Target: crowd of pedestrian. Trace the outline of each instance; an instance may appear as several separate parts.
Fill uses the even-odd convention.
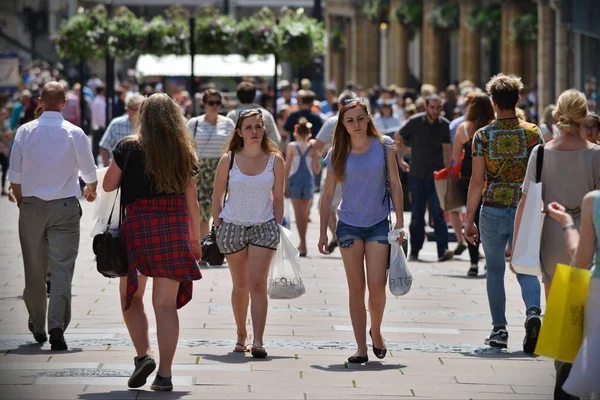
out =
[[[148,277],[154,279],[152,301],[156,317],[160,359],[152,390],[172,390],[172,364],[179,332],[178,310],[191,300],[193,281],[201,279],[201,239],[213,229],[219,250],[225,255],[233,283],[231,301],[237,328],[234,352],[250,352],[255,359],[269,356],[263,342],[268,306],[267,285],[269,266],[281,239],[279,225],[283,224],[286,200],[291,203],[298,233],[300,257],[311,253],[306,236],[316,192],[320,192],[318,251],[326,256],[339,247],[348,285],[350,315],[358,350],[347,362],[368,362],[366,288],[369,293],[370,335],[374,355],[381,360],[388,352],[381,332],[385,308],[390,229],[401,244],[409,232],[408,261],[421,261],[425,239],[436,241],[438,262],[448,261],[468,249],[470,278],[479,275],[479,263],[484,259],[492,328],[484,343],[494,348],[508,347],[504,281],[507,259],[519,282],[526,311],[523,351],[533,355],[542,324],[541,287],[538,277],[514,272],[510,253],[519,236],[529,187],[541,179],[546,210],[540,253],[542,282],[548,297],[557,263],[572,264],[593,270],[586,315],[585,341],[574,364],[556,362],[556,395],[600,392],[595,376],[600,350],[599,279],[600,235],[600,118],[589,109],[585,94],[568,89],[536,119],[534,94],[525,92],[520,78],[502,74],[492,77],[484,90],[467,81],[440,91],[427,84],[417,93],[395,87],[364,89],[350,84],[339,94],[327,87],[325,100],[319,102],[306,79],[298,87],[284,80],[278,84],[279,97],[270,110],[260,105],[271,95],[260,90],[253,80],[244,80],[237,86],[235,110],[225,104],[223,93],[212,87],[201,93],[202,115],[191,115],[187,94],[169,95],[124,84],[119,88],[113,120],[106,121],[106,88],[98,78],[71,86],[53,71],[43,69],[17,95],[14,105],[0,105],[0,165],[3,171],[2,194],[9,194],[5,184],[7,170],[11,197],[20,207],[19,228],[25,272],[25,301],[29,314],[29,328],[38,342],[45,342],[47,325],[52,350],[67,349],[64,333],[70,321],[70,290],[79,243],[80,195],[93,202],[96,196],[96,165],[108,167],[102,186],[106,192],[120,189],[124,217],[118,235],[128,254],[129,270],[120,285],[123,315],[137,354],[129,387],[140,387],[157,367],[150,345],[143,295]],[[435,173],[445,169],[456,176],[463,207],[447,209],[441,204],[434,180]],[[53,272],[48,311],[44,284],[48,270]],[[252,316],[253,340],[249,344],[246,326],[248,307]],[[403,211],[412,211],[407,233]],[[322,186],[321,168],[327,172]]]

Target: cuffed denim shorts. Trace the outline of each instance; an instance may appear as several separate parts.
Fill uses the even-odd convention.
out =
[[[372,242],[376,241],[382,244],[389,244],[388,239],[389,223],[387,218],[372,226],[364,228],[351,226],[340,221],[337,222],[336,235],[338,239],[338,242],[341,248],[346,248],[351,246],[355,240],[361,240],[364,242]]]

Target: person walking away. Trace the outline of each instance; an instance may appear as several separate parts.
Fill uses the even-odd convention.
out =
[[[57,82],[47,82],[42,90],[40,102],[45,110],[39,119],[21,126],[17,131],[13,145],[8,176],[14,196],[19,207],[19,235],[23,258],[25,281],[24,299],[29,315],[28,327],[37,342],[42,344],[48,340],[45,331],[46,310],[51,350],[64,350],[68,348],[63,335],[71,320],[71,287],[79,245],[82,210],[77,196],[81,194],[78,178],[79,170],[85,183],[84,196],[89,202],[96,198],[96,166],[93,161],[90,144],[84,132],[64,119],[61,114],[66,102],[65,88]],[[46,276],[49,268],[52,272],[51,279],[52,288],[48,305],[46,295]],[[48,157],[49,150],[54,156]]]
[[[219,114],[222,104],[222,94],[214,89],[209,89],[204,92],[202,99],[206,113],[201,116],[190,119],[187,125],[190,134],[193,139],[197,156],[199,160],[199,168],[197,176],[197,198],[200,209],[200,233],[203,238],[209,231],[209,222],[213,214],[212,199],[214,182],[218,163],[224,152],[231,133],[235,125],[232,120]]]
[[[521,196],[521,186],[525,177],[528,159],[534,147],[543,143],[542,133],[537,126],[517,118],[516,107],[519,97],[519,91],[522,87],[521,79],[513,75],[497,74],[487,84],[487,92],[491,94],[496,117],[492,123],[478,130],[473,138],[472,157],[472,173],[468,192],[467,213],[465,224],[465,237],[471,244],[477,245],[480,236],[486,257],[487,275],[487,294],[491,312],[493,329],[485,341],[486,345],[498,348],[506,348],[508,341],[507,323],[505,314],[506,300],[504,281],[506,264],[505,249],[512,244],[514,222],[518,203]],[[536,327],[539,328],[541,311],[540,298],[540,284],[537,276],[517,274],[526,310],[526,336],[523,343],[524,352],[532,353],[537,342]],[[480,234],[475,224],[475,213],[482,200],[479,223]]]
[[[35,108],[35,104],[32,100],[32,94],[29,90],[25,89],[21,93],[20,101],[16,104],[12,111],[10,118],[9,124],[10,128],[13,132],[17,130],[20,125],[24,124],[33,120],[33,112]]]
[[[268,309],[267,280],[270,265],[280,240],[280,225],[283,219],[284,175],[284,165],[283,158],[276,145],[265,131],[265,125],[261,109],[249,109],[241,112],[231,135],[227,151],[221,158],[217,167],[212,202],[217,245],[226,258],[229,266],[233,285],[231,300],[233,312],[237,328],[237,339],[234,352],[243,352],[250,351],[254,358],[267,358],[267,352],[264,348],[263,339]],[[246,326],[248,306],[250,302],[253,336],[252,346],[248,346]],[[225,192],[229,193],[225,202]]]
[[[65,106],[62,111],[64,119],[76,126],[81,127],[82,111],[80,105],[79,97],[74,89],[70,91],[66,81],[61,81],[61,84],[66,88],[67,92],[67,102]]]
[[[326,150],[332,146],[333,142],[334,134],[338,121],[338,113],[325,121],[317,134],[315,142],[313,146],[320,154],[324,154]],[[331,205],[331,209],[328,226],[332,235],[332,237],[328,245],[328,254],[332,253],[338,245],[337,238],[335,233],[337,225],[337,210],[341,200],[341,184],[337,183],[333,200]],[[356,93],[345,89],[339,96],[337,105],[339,109],[350,99],[358,97]],[[322,201],[322,196],[319,200]]]
[[[196,189],[197,158],[181,112],[177,104],[165,94],[153,94],[142,103],[134,136],[127,137],[119,142],[113,152],[113,159],[108,168],[103,183],[103,189],[108,192],[121,188],[121,205],[126,211],[119,234],[122,245],[126,248],[128,256],[128,275],[120,278],[120,295],[123,317],[137,355],[134,359],[135,369],[128,382],[130,388],[142,387],[156,366],[149,340],[148,322],[143,299],[149,276],[152,280],[152,302],[155,316],[160,360],[157,373],[150,389],[157,391],[169,391],[173,389],[172,378],[172,366],[179,335],[178,310],[192,300],[193,282],[202,278],[197,261],[201,258],[200,235]]]
[[[134,132],[133,127],[137,122],[139,109],[145,98],[141,95],[130,95],[126,100],[126,113],[120,117],[115,118],[110,122],[99,143],[100,152],[104,166],[109,166],[112,153],[120,141],[127,136],[133,135]]]
[[[423,246],[425,238],[425,210],[428,202],[434,221],[434,228],[437,245],[438,260],[442,262],[454,258],[454,253],[448,249],[448,228],[437,195],[433,178],[433,172],[442,169],[451,162],[451,151],[448,120],[440,116],[442,109],[441,98],[435,94],[426,98],[426,111],[413,115],[399,131],[403,146],[410,149],[411,163],[409,171],[409,186],[411,194],[412,211],[410,227],[410,253],[409,260],[415,261],[419,259],[419,253]]]
[[[458,126],[453,146],[453,162],[461,164],[459,186],[466,205],[468,198],[468,193],[469,185],[472,173],[472,149],[473,137],[478,130],[490,124],[495,118],[493,106],[489,98],[486,94],[481,93],[472,96],[467,107],[467,112],[465,121]],[[478,276],[479,248],[479,242],[473,244],[467,241],[470,260],[470,267],[467,274],[469,276]],[[479,227],[479,218],[480,204],[475,211],[474,222]],[[457,229],[456,234],[462,236],[462,229]]]
[[[0,167],[2,168],[1,185],[1,196],[6,196],[9,194],[6,190],[6,179],[9,167],[9,161],[11,144],[13,137],[13,132],[10,128],[8,119],[9,115],[7,109],[3,107],[0,110]]]
[[[348,358],[348,363],[364,363],[368,361],[368,352],[366,332],[365,288],[369,289],[369,309],[371,320],[370,333],[374,355],[379,359],[385,358],[387,350],[381,332],[381,327],[386,301],[386,288],[390,246],[388,242],[390,203],[393,203],[396,216],[395,229],[403,229],[403,195],[392,140],[381,135],[377,130],[365,102],[358,97],[346,101],[340,112],[332,147],[325,159],[328,168],[320,211],[320,235],[318,247],[320,253],[328,254],[327,228],[337,181],[342,188],[338,227],[336,231],[348,285],[350,316],[358,349],[354,355]],[[404,235],[402,230],[397,238],[401,245]]]
[[[581,125],[580,134],[583,138],[592,143],[596,144],[600,144],[599,136],[600,128],[600,116],[593,112],[588,114],[587,118],[583,122]]]
[[[92,151],[95,162],[100,152],[100,143],[106,128],[106,107],[105,86],[100,83],[95,87],[96,95],[92,101],[91,108],[91,119],[92,141]],[[108,164],[104,164],[106,167]]]
[[[584,315],[584,331],[582,343],[574,363],[567,376],[558,376],[555,388],[555,398],[578,398],[595,400],[600,399],[600,382],[597,377],[600,369],[600,320],[600,191],[596,190],[587,194],[584,198],[581,207],[581,224],[578,232],[571,214],[563,205],[553,202],[548,205],[548,212],[551,218],[560,223],[567,248],[570,256],[574,259],[578,268],[592,269]]]
[[[237,122],[238,117],[241,112],[250,109],[262,108],[261,109],[266,126],[267,133],[270,139],[279,146],[281,141],[281,138],[278,127],[271,113],[263,107],[259,107],[255,102],[257,93],[255,84],[248,81],[242,81],[237,87],[236,94],[240,103],[238,107],[227,114],[227,118],[230,118],[234,124]]]
[[[318,152],[314,147],[315,140],[311,138],[311,129],[312,125],[303,116],[295,128],[294,136],[295,141],[288,144],[286,157],[285,176],[287,177],[286,184],[285,197],[291,198],[293,208],[295,213],[296,223],[300,238],[300,243],[299,247],[300,257],[305,257],[307,254],[306,237],[310,207],[313,199],[315,186],[314,181],[314,174],[320,172],[321,168],[320,161],[320,156]]]
[[[554,134],[557,129],[553,115],[553,111],[554,111],[556,107],[554,104],[549,104],[551,105],[546,106],[543,111],[542,116],[540,123],[540,128],[542,132],[545,143],[548,143],[555,138],[555,134]]]
[[[581,125],[586,121],[588,116],[587,99],[583,93],[572,89],[564,92],[559,96],[554,112],[554,116],[560,135],[544,146],[543,165],[541,179],[543,186],[542,200],[544,204],[559,203],[571,217],[575,227],[579,228],[581,221],[581,210],[580,206],[585,195],[589,192],[600,189],[600,146],[590,143],[580,136]],[[557,263],[570,265],[571,256],[565,243],[561,224],[546,214],[543,225],[541,240],[540,257],[543,281],[547,299],[555,270]],[[513,243],[517,241],[529,185],[536,182],[537,160],[540,148],[536,147],[531,154],[523,187],[523,194],[519,203],[515,220],[515,233]],[[560,393],[560,388],[568,376],[572,364],[555,361],[557,384]]]

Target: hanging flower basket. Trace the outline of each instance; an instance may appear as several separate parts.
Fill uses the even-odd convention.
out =
[[[278,53],[280,57],[281,61],[288,62],[297,66],[303,66],[311,63],[313,58],[324,53],[325,47],[325,32],[323,24],[312,18],[309,18],[303,15],[284,17],[278,25],[279,47]]]
[[[422,0],[403,0],[400,4],[394,11],[395,16],[398,22],[413,31],[418,30],[422,26],[423,16],[423,4]]]
[[[118,9],[113,17],[108,19],[108,48],[111,56],[122,58],[132,58],[138,55],[142,52],[146,34],[143,20],[139,18],[124,6]]]
[[[330,42],[331,49],[335,52],[339,52],[344,50],[347,46],[345,34],[343,25],[339,22],[332,31],[329,38]]]
[[[537,41],[537,15],[534,13],[526,13],[515,16],[509,23],[510,38],[512,42],[520,46]]]
[[[144,31],[143,54],[151,54],[159,56],[172,54],[177,55],[184,55],[189,53],[189,39],[190,37],[189,26],[184,20],[178,19],[167,21],[162,16],[157,16],[148,23],[145,24]]]
[[[431,10],[427,16],[428,20],[433,26],[436,29],[442,31],[448,31],[457,29],[459,25],[459,20],[460,12],[458,4],[448,3],[444,3],[446,4],[441,4]]]
[[[390,8],[390,0],[368,0],[363,7],[363,12],[369,21],[376,23],[385,23],[389,22]]]
[[[92,12],[85,12],[76,14],[63,22],[60,27],[57,34],[50,39],[56,44],[56,49],[60,57],[77,61],[102,57],[106,40],[106,14],[102,12],[102,8]]]
[[[473,32],[477,33],[483,37],[496,38],[500,36],[501,28],[501,23],[502,13],[500,5],[479,5],[474,7],[467,17],[467,27]]]
[[[201,15],[196,20],[196,32],[195,36],[196,42],[196,52],[199,54],[230,54],[235,44],[236,36],[236,21],[232,17],[218,14],[218,10],[214,9],[203,9],[200,11]]]
[[[236,32],[236,51],[245,57],[254,54],[264,56],[274,54],[277,49],[277,34],[275,28],[275,22],[267,19],[261,19],[254,17],[241,20],[237,23]]]

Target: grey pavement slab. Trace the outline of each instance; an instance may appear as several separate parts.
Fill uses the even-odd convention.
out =
[[[447,263],[437,263],[434,243],[426,242],[421,255],[423,260],[409,265],[415,279],[411,292],[402,298],[388,294],[383,329],[389,356],[378,361],[371,352],[367,365],[346,364],[346,359],[356,350],[348,309],[347,287],[339,250],[326,257],[317,254],[318,226],[314,221],[309,227],[309,257],[301,259],[303,277],[308,291],[298,300],[270,300],[265,338],[268,360],[255,360],[248,354],[232,353],[235,340],[235,325],[230,304],[231,282],[227,267],[202,268],[203,279],[195,283],[193,301],[180,311],[180,338],[173,368],[175,389],[174,393],[153,393],[149,388],[152,379],[140,390],[127,390],[126,383],[132,370],[135,353],[122,318],[118,296],[118,282],[104,278],[96,272],[89,234],[92,225],[93,205],[82,202],[83,212],[80,249],[73,285],[73,312],[71,324],[65,335],[70,349],[64,352],[51,352],[48,344],[36,345],[27,328],[27,312],[22,299],[24,281],[17,227],[18,209],[3,197],[0,201],[0,373],[0,399],[365,399],[431,398],[466,399],[549,399],[552,395],[554,368],[551,360],[527,355],[522,352],[524,309],[515,277],[507,271],[506,280],[509,346],[507,350],[488,349],[482,342],[491,328],[482,263],[479,278],[466,278],[469,261],[466,253]],[[156,327],[149,294],[146,296],[152,346],[157,358]],[[319,221],[314,206],[311,220]],[[153,290],[150,282],[146,292]]]

